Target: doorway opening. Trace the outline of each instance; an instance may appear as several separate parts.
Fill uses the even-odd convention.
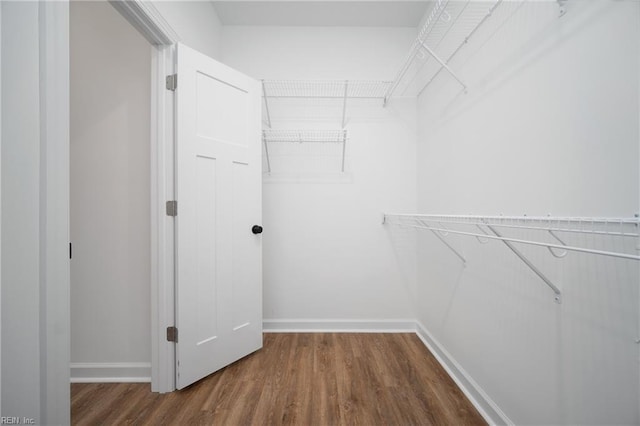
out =
[[[150,43],[107,2],[70,2],[70,231],[72,246],[71,277],[71,381],[150,381],[151,374],[150,215],[150,156],[152,47]]]

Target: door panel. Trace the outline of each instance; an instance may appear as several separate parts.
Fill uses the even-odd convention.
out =
[[[261,301],[253,290],[252,285],[259,277],[255,277],[256,269],[246,267],[247,263],[254,263],[258,260],[247,256],[255,256],[257,250],[253,246],[261,240],[257,238],[241,238],[242,235],[249,234],[250,230],[246,228],[246,223],[250,222],[252,216],[256,214],[247,208],[248,203],[246,197],[250,193],[251,179],[250,164],[234,162],[232,166],[233,186],[233,268],[232,272],[235,283],[232,296],[233,304],[233,323],[234,331],[251,324],[252,312],[254,312]]]
[[[178,332],[176,351],[177,389],[182,388],[262,347],[262,301],[261,236],[252,234],[251,226],[261,223],[260,87],[258,82],[179,43],[177,50],[178,85],[176,91],[176,170],[178,210],[176,221],[176,325]]]
[[[196,221],[196,252],[198,256],[196,282],[194,283],[197,296],[196,301],[197,327],[197,346],[217,338],[218,332],[217,312],[210,307],[217,305],[217,289],[218,283],[216,275],[216,239],[217,235],[216,228],[216,160],[212,158],[196,156],[197,182]]]
[[[237,144],[246,147],[248,143],[248,134],[246,124],[246,118],[249,111],[247,92],[241,88],[232,86],[220,80],[205,74],[197,73],[196,82],[196,88],[197,104],[196,108],[197,120],[197,132],[199,136],[219,141],[225,143]],[[224,102],[219,101],[224,98]]]

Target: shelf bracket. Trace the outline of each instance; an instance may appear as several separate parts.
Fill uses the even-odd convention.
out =
[[[269,128],[272,128],[272,124],[271,121],[267,95],[265,87],[265,83],[263,79],[262,82],[262,89],[265,106],[267,120],[267,124]]]
[[[270,159],[269,156],[267,140],[265,131],[262,132],[262,137],[265,149],[265,156],[267,163],[268,173],[271,173]]]
[[[342,126],[343,130],[346,124],[346,108],[347,104],[348,84],[348,80],[345,80],[344,87],[343,107],[342,118]]]
[[[420,42],[422,48],[426,50],[429,55],[433,57],[457,82],[462,86],[465,92],[467,91],[467,86],[462,81],[444,61],[423,42]]]
[[[466,259],[450,244],[436,231],[434,230],[426,223],[424,221],[418,220],[418,222],[426,228],[430,230],[435,236],[453,252],[462,262],[462,263],[466,265]]]
[[[520,252],[510,241],[505,240],[503,236],[492,226],[488,224],[484,224],[495,236],[499,237],[504,244],[517,256],[541,279],[550,287],[555,294],[555,299],[556,303],[561,303],[561,292],[559,288],[543,273],[534,265],[527,259],[525,255]]]

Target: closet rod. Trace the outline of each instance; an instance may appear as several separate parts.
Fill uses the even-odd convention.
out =
[[[573,251],[606,256],[634,260],[640,260],[640,256],[623,253],[614,252],[563,245],[526,240],[504,237],[453,230],[428,226],[429,227],[409,224],[395,223],[400,226],[421,229],[433,230],[445,233],[450,233],[459,235],[472,236],[480,239],[482,238],[498,240],[524,244],[539,246],[561,250]]]

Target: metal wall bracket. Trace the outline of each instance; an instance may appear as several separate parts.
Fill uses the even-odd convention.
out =
[[[428,229],[444,244],[462,261],[462,263],[466,265],[466,261],[465,257],[461,254],[450,244],[445,240],[443,236],[440,235],[438,231],[434,230],[428,225],[423,221],[417,221],[421,224]]]
[[[561,290],[543,273],[534,265],[509,241],[502,239],[501,241],[517,256],[537,275],[552,289],[555,294],[555,299],[556,303],[561,303]],[[500,238],[504,238],[502,234],[497,231],[493,226],[486,224],[485,226],[496,236]]]
[[[421,42],[421,47],[429,53],[441,66],[443,68],[461,85],[466,94],[467,88],[466,84],[453,72],[446,62],[441,59],[438,55],[423,42]]]

